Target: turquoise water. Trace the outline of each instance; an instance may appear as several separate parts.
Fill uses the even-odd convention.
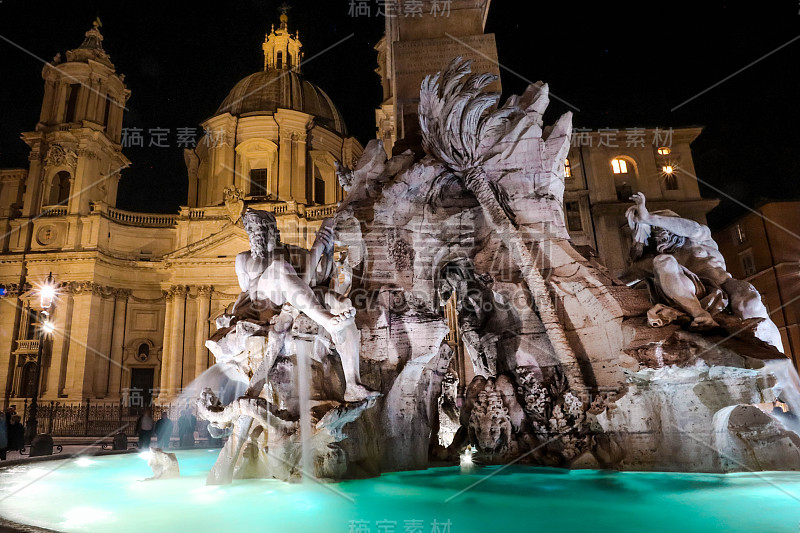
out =
[[[146,461],[136,455],[113,456],[57,461],[0,469],[0,515],[15,521],[68,532],[241,532],[443,533],[539,531],[570,532],[712,532],[800,532],[800,473],[730,474],[623,473],[594,471],[570,471],[525,467],[476,467],[468,474],[455,467],[387,474],[375,479],[344,482],[330,485],[296,485],[270,480],[239,480],[225,488],[204,486],[205,477],[219,450],[177,451],[182,475],[180,479],[145,482],[139,481],[152,475]]]

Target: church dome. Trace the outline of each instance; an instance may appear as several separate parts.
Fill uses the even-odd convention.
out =
[[[216,114],[229,113],[233,115],[240,115],[248,113],[273,113],[279,108],[290,109],[306,113],[315,117],[315,122],[343,135],[347,133],[343,117],[330,98],[321,88],[303,78],[303,76],[292,70],[284,69],[270,69],[251,74],[238,82],[221,104]]]

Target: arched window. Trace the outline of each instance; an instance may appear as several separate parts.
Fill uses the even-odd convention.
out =
[[[566,178],[568,178],[572,177],[572,174],[570,160],[566,157],[564,164],[564,173]]]
[[[627,161],[621,158],[616,158],[612,160],[612,169],[614,174],[628,174],[628,170]]]
[[[637,192],[637,179],[635,165],[631,159],[618,157],[611,160],[611,168],[613,173],[617,199],[620,201],[627,201],[634,192]]]
[[[280,50],[277,54],[276,63],[276,67],[277,69],[281,69],[283,65],[283,54]]]
[[[48,206],[49,205],[66,205],[69,199],[70,193],[70,174],[66,171],[60,171],[52,179]]]

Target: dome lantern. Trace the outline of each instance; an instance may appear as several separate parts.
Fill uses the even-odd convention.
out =
[[[276,31],[273,26],[271,32],[266,37],[262,47],[264,54],[264,71],[275,70],[292,70],[296,72],[300,71],[299,67],[303,57],[301,50],[302,44],[299,39],[299,35],[298,31],[294,36],[288,31],[288,6],[284,4],[281,8],[280,25]]]

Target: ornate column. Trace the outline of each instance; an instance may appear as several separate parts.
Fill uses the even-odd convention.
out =
[[[62,79],[56,83],[56,86],[54,91],[55,103],[55,110],[53,120],[55,122],[64,122],[65,118],[67,96],[67,91],[70,85],[68,81]]]
[[[209,323],[210,299],[213,292],[213,286],[198,286],[197,309],[197,317],[195,345],[195,378],[199,376],[207,367],[208,353],[205,343],[209,336]]]
[[[131,289],[125,289],[123,288],[114,290],[115,299],[112,332],[110,356],[111,361],[107,395],[111,397],[118,398],[121,394],[121,385],[123,357],[128,300],[132,293]]]
[[[92,392],[93,374],[94,369],[92,365],[94,353],[90,351],[96,348],[92,345],[94,341],[94,335],[92,335],[91,313],[95,299],[100,298],[94,294],[94,286],[92,282],[70,282],[67,289],[71,291],[73,302],[69,331],[62,332],[64,336],[68,338],[68,350],[66,360],[67,365],[65,385],[65,393],[72,399],[82,399]],[[54,336],[58,339],[59,335]]]
[[[75,107],[75,113],[74,122],[79,122],[83,119],[86,119],[88,112],[88,102],[90,94],[92,94],[88,87],[87,87],[82,84],[78,86],[78,95]]]
[[[54,80],[50,79],[45,79],[45,89],[42,107],[40,114],[40,122],[44,124],[48,124],[54,121],[54,103],[57,91],[57,86]]]
[[[172,352],[171,352],[173,332],[174,328],[172,327],[173,317],[173,309],[175,302],[175,296],[172,289],[163,291],[166,303],[165,314],[165,321],[163,337],[160,376],[159,392],[158,396],[160,402],[165,403],[169,395],[169,386],[170,366],[172,359]]]
[[[306,149],[306,144],[307,134],[304,132],[295,132],[292,136],[292,153],[294,161],[293,168],[293,176],[292,180],[293,184],[293,199],[299,203],[313,203],[313,187],[309,187],[309,177],[306,171],[306,160],[307,156]]]
[[[195,355],[194,351],[196,338],[197,312],[199,296],[196,285],[188,288],[185,308],[184,312],[182,334],[183,332],[182,345],[181,367],[177,387],[181,389],[193,380],[195,375]]]
[[[99,77],[94,75],[90,76],[89,85],[86,89],[87,93],[87,105],[84,117],[85,119],[93,122],[97,122],[98,94],[100,91]]]
[[[187,286],[178,285],[174,286],[170,289],[174,295],[174,299],[172,307],[172,327],[169,360],[169,372],[167,393],[171,397],[177,394],[180,386],[183,363],[184,344],[185,316],[185,310],[187,291]]]
[[[94,353],[94,369],[93,392],[98,398],[105,398],[108,394],[110,375],[112,370],[111,357],[111,347],[112,349],[115,303],[114,288],[95,285],[94,292],[99,298],[98,316],[103,320],[93,322],[92,330],[95,340],[94,344],[98,350]]]
[[[286,127],[281,127],[279,135],[280,137],[279,152],[278,189],[278,196],[280,200],[287,201],[291,200],[293,191],[292,184],[292,151],[293,147],[292,138],[292,133],[284,128]]]
[[[26,182],[26,189],[24,195],[22,214],[27,217],[36,215],[40,213],[42,191],[44,187],[42,176],[42,155],[38,147],[30,152],[28,156],[29,162],[29,170]]]
[[[5,358],[7,353],[8,361],[3,361],[0,365],[0,383],[5,383],[5,397],[8,397],[11,393],[16,358],[12,353],[16,347],[15,344],[16,338],[15,333],[22,318],[22,308],[18,299],[19,295],[22,291],[20,286],[16,284],[12,286],[6,286],[6,293],[0,297],[0,354]]]
[[[70,290],[62,290],[57,303],[54,307],[52,317],[56,334],[51,336],[50,345],[50,368],[48,372],[46,384],[43,384],[44,391],[43,398],[54,400],[64,395],[67,371],[67,358],[70,345],[69,341],[72,324],[74,301]]]

